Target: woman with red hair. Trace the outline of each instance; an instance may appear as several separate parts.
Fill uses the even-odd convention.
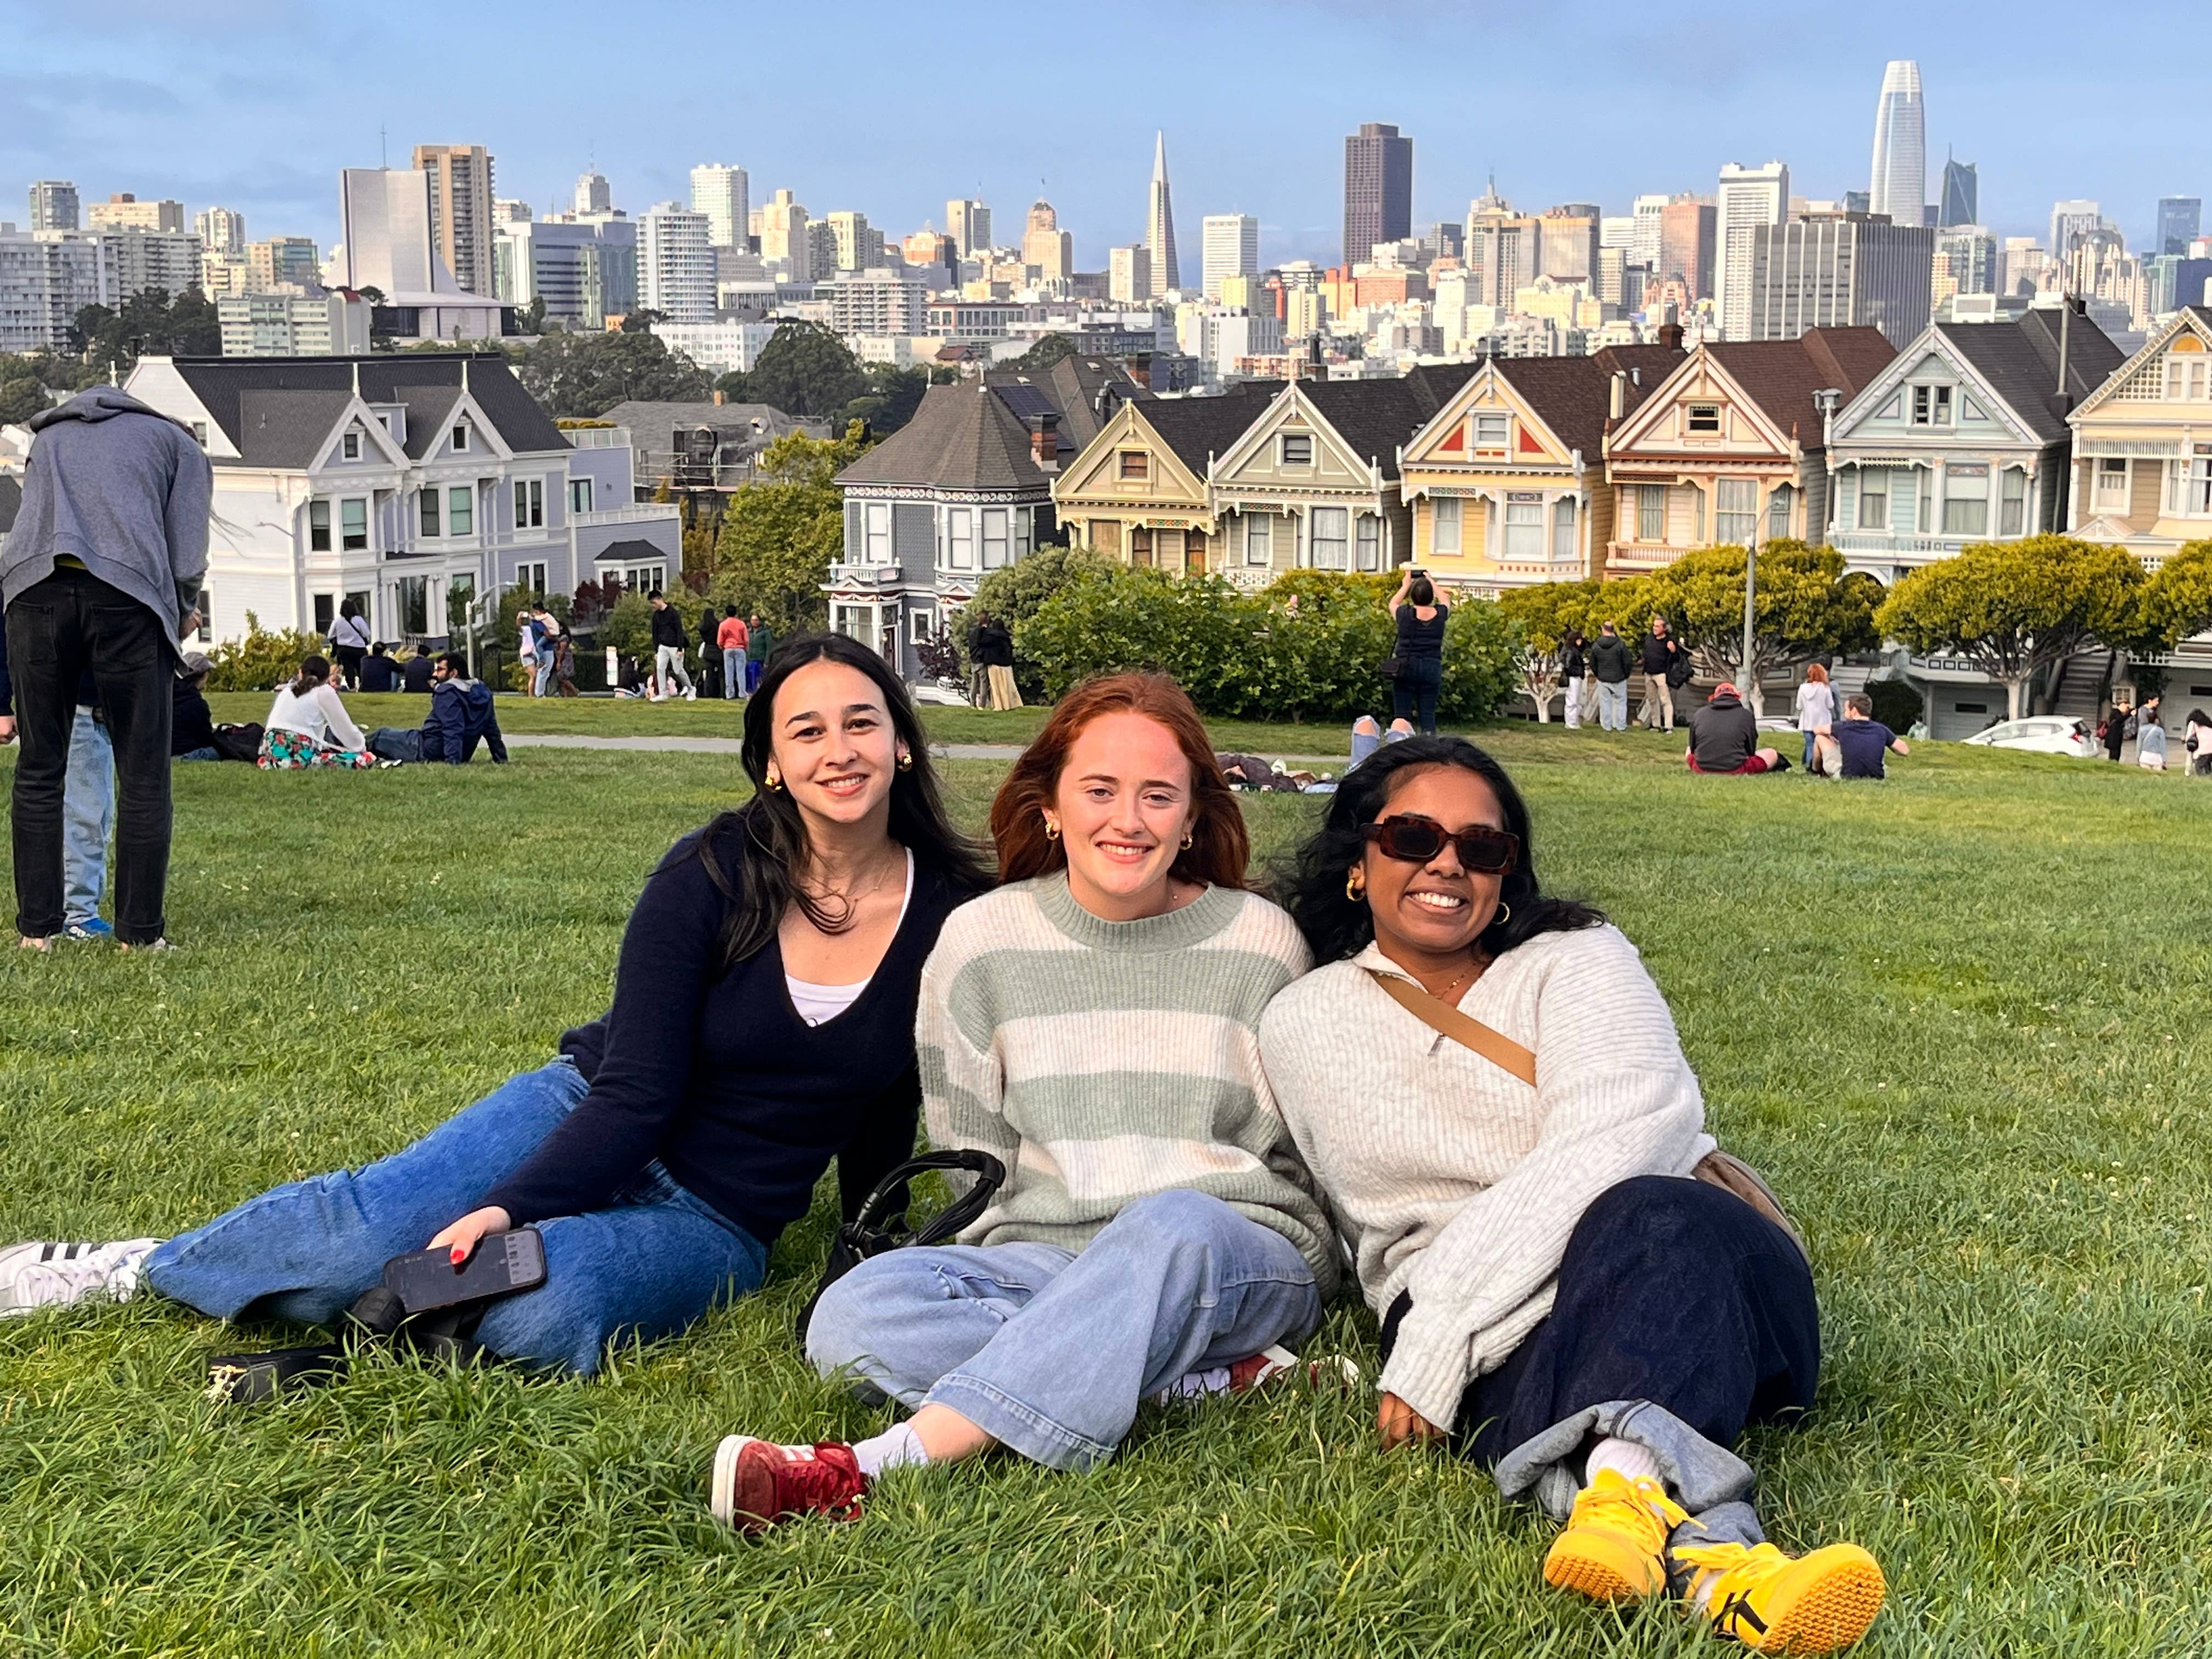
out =
[[[1242,1390],[1292,1363],[1282,1346],[1310,1336],[1339,1274],[1338,1247],[1260,1066],[1256,1029],[1267,1001],[1310,963],[1286,914],[1245,888],[1248,835],[1194,708],[1171,678],[1131,672],[1089,681],[1068,695],[1000,788],[991,821],[1004,884],[950,916],[923,973],[917,1033],[927,1127],[936,1147],[988,1152],[1006,1167],[1006,1182],[956,1246],[893,1250],[864,1262],[824,1291],[806,1331],[807,1355],[824,1376],[847,1375],[866,1399],[896,1401],[915,1415],[869,1440],[793,1447],[732,1435],[720,1443],[711,1482],[715,1516],[748,1531],[800,1513],[855,1513],[876,1478],[902,1466],[959,1461],[1001,1444],[1048,1468],[1086,1469],[1110,1458],[1147,1395]]]

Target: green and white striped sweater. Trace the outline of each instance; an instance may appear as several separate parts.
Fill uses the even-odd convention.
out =
[[[1156,1192],[1182,1188],[1206,1193],[1288,1238],[1312,1267],[1324,1297],[1334,1292],[1341,1259],[1328,1221],[1279,1113],[1260,1060],[1257,1032],[1261,1012],[1276,993],[1311,965],[1294,922],[1279,908],[1253,894],[1212,887],[1176,912],[1130,922],[1106,922],[1079,907],[1060,874],[1004,886],[953,911],[921,976],[917,1042],[928,1133],[936,1147],[989,1151],[1007,1166],[1007,1182],[962,1241],[975,1245],[1028,1240],[1079,1251],[1128,1202]]]

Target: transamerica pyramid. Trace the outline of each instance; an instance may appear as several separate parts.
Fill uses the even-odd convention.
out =
[[[1148,208],[1144,243],[1151,255],[1151,292],[1155,297],[1180,286],[1170,185],[1165,158],[1164,132],[1156,133],[1156,155],[1149,192]]]

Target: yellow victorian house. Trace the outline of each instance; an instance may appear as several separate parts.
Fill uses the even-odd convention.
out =
[[[1409,510],[1413,558],[1454,588],[1488,598],[1506,588],[1552,580],[1577,580],[1601,574],[1613,526],[1613,493],[1606,486],[1602,446],[1608,426],[1634,410],[1683,359],[1679,346],[1608,348],[1586,357],[1490,358],[1407,443],[1401,458],[1401,487]]]
[[[1218,398],[1143,398],[1123,404],[1060,473],[1052,489],[1059,523],[1072,545],[1084,547],[1139,567],[1200,572],[1221,566],[1218,522],[1208,482],[1212,459],[1231,448],[1266,408],[1277,383],[1252,382]]]
[[[2162,556],[2186,541],[2212,537],[2212,308],[2190,306],[2175,313],[2068,416],[2074,431],[2069,528],[2083,538],[2126,544],[2154,569]],[[2090,326],[2077,318],[2075,329]]]

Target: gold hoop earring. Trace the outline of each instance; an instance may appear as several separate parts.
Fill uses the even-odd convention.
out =
[[[1180,843],[1181,848],[1187,851],[1191,848],[1194,843],[1194,833],[1187,830]]]
[[[1511,914],[1510,905],[1501,902],[1492,920],[1491,926],[1502,925],[1510,921]]]
[[[1345,889],[1347,902],[1359,902],[1364,901],[1365,884],[1364,868],[1355,864],[1348,872]]]
[[[1060,827],[1053,820],[1046,818],[1044,834],[1048,841],[1058,841],[1061,835]]]
[[[764,787],[772,792],[781,792],[784,787],[783,781],[779,773],[772,769],[766,773],[764,779]]]
[[[910,773],[914,765],[914,757],[911,750],[902,750],[897,756],[896,769],[901,773]]]

